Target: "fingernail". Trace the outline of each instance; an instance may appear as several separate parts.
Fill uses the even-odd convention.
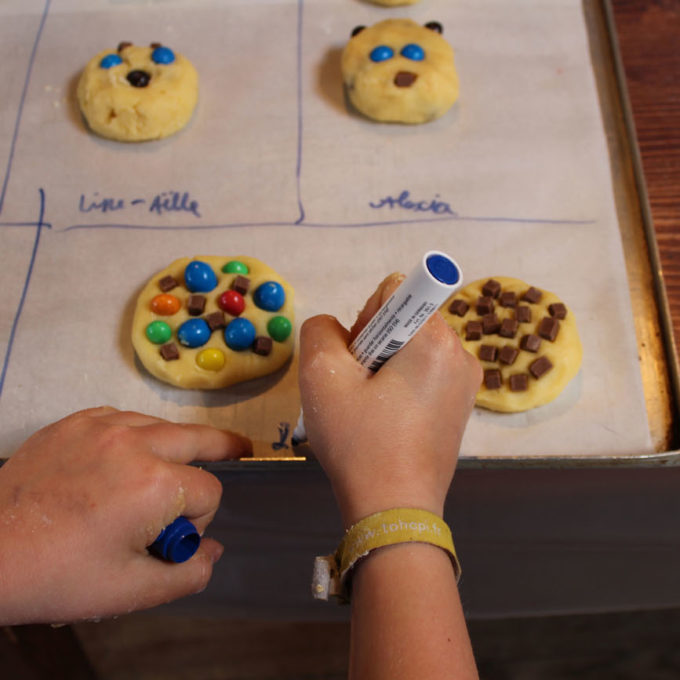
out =
[[[217,543],[214,551],[211,555],[211,559],[213,564],[217,563],[222,556],[224,552],[224,545]]]

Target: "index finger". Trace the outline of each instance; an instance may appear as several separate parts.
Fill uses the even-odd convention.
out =
[[[152,452],[159,457],[170,462],[187,463],[194,461],[218,461],[252,456],[252,443],[248,438],[233,432],[217,429],[207,425],[187,424],[179,424],[166,422],[145,425],[135,429],[137,434],[145,439]]]

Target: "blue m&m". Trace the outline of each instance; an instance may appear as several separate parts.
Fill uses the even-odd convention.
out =
[[[217,276],[213,270],[207,263],[197,260],[191,262],[186,266],[184,274],[185,284],[187,288],[190,292],[199,292],[203,293],[212,291],[218,284]]]
[[[201,318],[186,320],[177,330],[177,336],[180,343],[185,346],[190,348],[194,348],[202,346],[210,339],[211,331],[207,322]]]
[[[425,52],[423,48],[419,45],[414,43],[410,43],[403,47],[400,53],[404,57],[410,60],[415,61],[422,61],[425,57]]]
[[[256,336],[256,329],[252,322],[245,318],[236,318],[229,323],[224,331],[225,342],[230,349],[237,351],[241,351],[250,348],[254,341]]]
[[[159,64],[169,64],[175,62],[175,57],[174,53],[170,48],[163,46],[159,46],[154,49],[151,54],[151,58],[154,63]]]
[[[253,298],[257,307],[266,311],[278,311],[284,305],[286,297],[283,286],[277,282],[273,281],[267,281],[259,286],[253,293]]]
[[[374,48],[370,53],[370,58],[372,61],[377,63],[391,59],[395,53],[391,47],[384,45],[379,45]]]
[[[99,66],[104,69],[108,69],[114,66],[116,66],[122,63],[122,58],[117,54],[112,53],[104,56],[101,60]]]

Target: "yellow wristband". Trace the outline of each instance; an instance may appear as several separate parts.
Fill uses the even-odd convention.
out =
[[[349,601],[348,577],[356,563],[375,549],[391,545],[410,542],[424,542],[440,547],[450,554],[457,582],[460,578],[461,570],[449,527],[443,520],[436,515],[424,510],[412,508],[398,508],[376,513],[365,518],[350,528],[334,554],[316,558],[312,586],[314,598],[326,600],[331,594],[345,601]]]

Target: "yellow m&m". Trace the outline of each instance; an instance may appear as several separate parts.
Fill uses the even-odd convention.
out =
[[[196,359],[198,366],[206,370],[218,372],[225,366],[225,355],[221,350],[214,348],[206,348],[197,354]]]

